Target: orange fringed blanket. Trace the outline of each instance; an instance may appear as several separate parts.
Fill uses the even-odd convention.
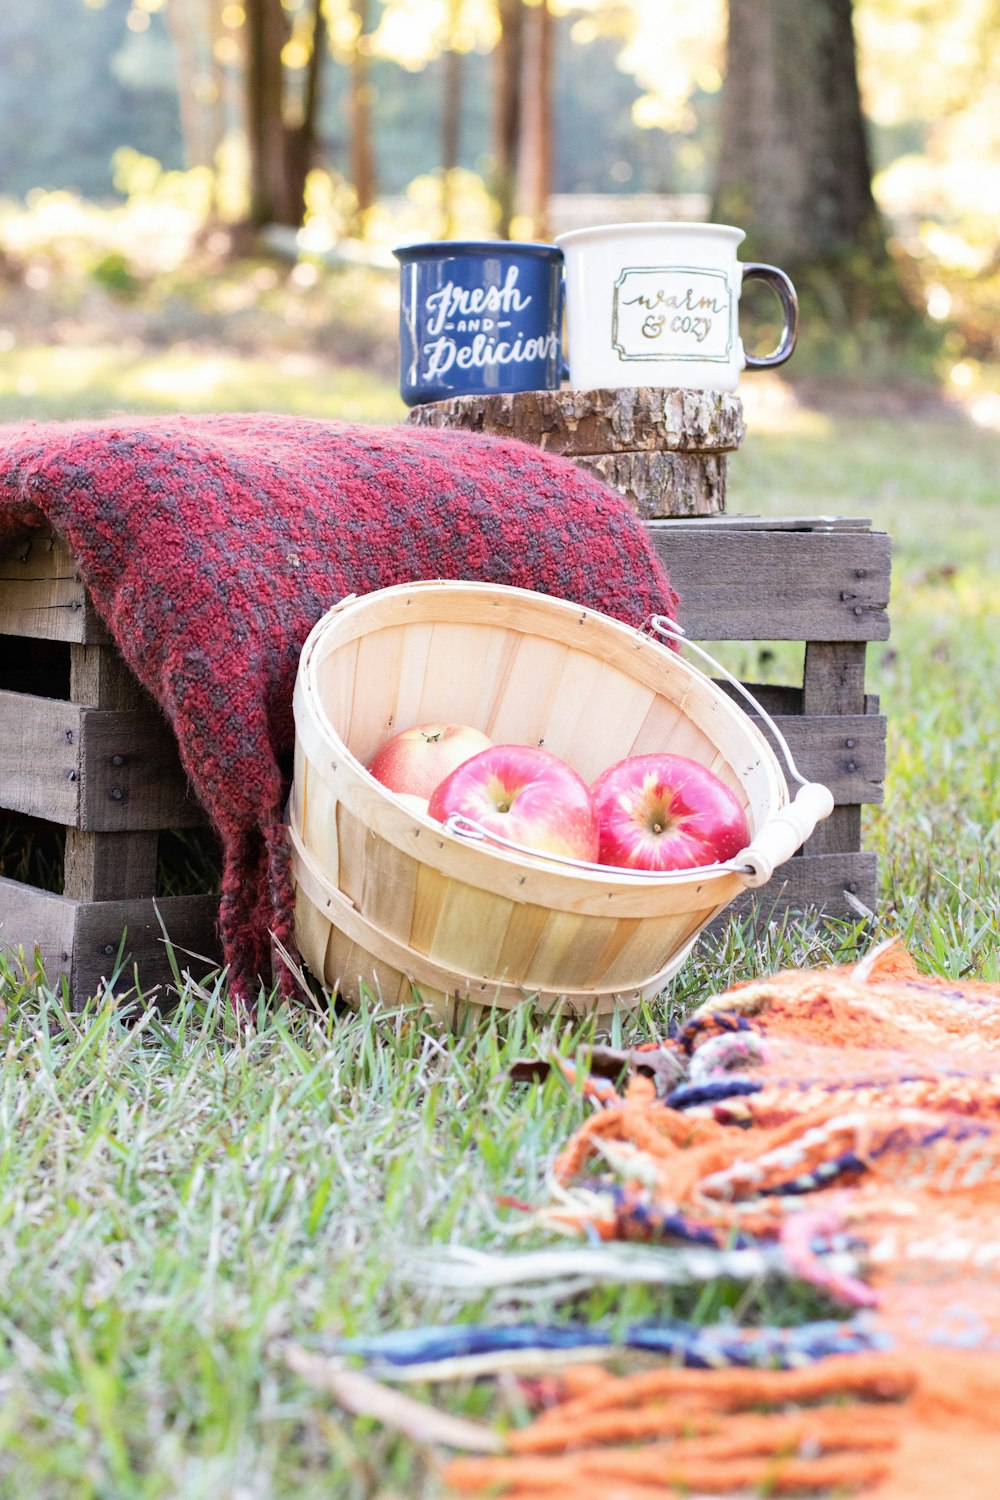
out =
[[[1000,1400],[1000,1362],[989,1356],[945,1353],[841,1356],[801,1371],[667,1370],[619,1378],[596,1366],[581,1366],[566,1373],[561,1400],[527,1428],[512,1434],[504,1456],[455,1459],[444,1470],[449,1494],[519,1500],[661,1500],[672,1495],[737,1497],[790,1494],[833,1497],[857,1494],[883,1500],[993,1500],[1000,1472],[1000,1429],[995,1416]]]
[[[987,1500],[1000,1484],[1000,987],[921,976],[910,957],[890,947],[849,968],[781,974],[713,998],[666,1040],[634,1051],[625,1092],[593,1077],[584,1086],[599,1108],[563,1151],[555,1170],[561,1193],[544,1217],[612,1239],[688,1238],[782,1244],[803,1275],[866,1312],[890,1352],[824,1359],[805,1370],[665,1370],[619,1379],[593,1368],[567,1375],[557,1404],[512,1438],[503,1459],[461,1459],[448,1466],[448,1482],[461,1494],[630,1500],[678,1492],[726,1495],[756,1493],[870,1494],[883,1500]],[[824,1265],[824,1247],[847,1239],[861,1256],[864,1281],[842,1282]]]

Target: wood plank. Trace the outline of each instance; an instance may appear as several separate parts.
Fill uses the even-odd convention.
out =
[[[69,702],[0,690],[0,807],[95,832],[121,832],[202,826],[208,820],[190,790],[179,761],[176,743],[168,725],[158,712],[88,709]]]
[[[219,944],[216,929],[218,897],[195,896],[101,902],[77,905],[70,986],[73,1004],[78,1007],[97,992],[114,967],[123,931],[126,935],[125,949],[129,960],[119,983],[121,988],[130,988],[133,982],[133,966],[138,966],[139,980],[145,992],[157,985],[168,985],[173,982],[158,912],[172,942],[180,971],[190,970],[196,977],[218,964]]]
[[[819,781],[829,787],[837,804],[879,803],[883,801],[886,758],[886,719],[880,715],[773,715],[774,721],[787,743],[800,772],[807,779]],[[784,766],[783,756],[776,748],[780,763]],[[761,725],[766,736],[770,739],[766,725]]]
[[[0,690],[0,807],[67,825],[75,825],[79,818],[81,781],[81,710],[73,703]]]
[[[77,572],[76,565],[65,545],[52,535],[34,534],[0,556],[0,633],[34,638],[86,643],[106,643],[111,639],[96,613]]]
[[[158,837],[156,832],[95,833],[68,827],[66,834],[63,894],[78,901],[99,901],[154,895],[156,888]]]
[[[543,391],[459,397],[413,407],[406,420],[410,426],[448,428],[488,433],[529,442],[543,450],[573,458],[587,455],[641,451],[724,452],[739,448],[745,434],[742,404],[735,394],[665,388],[633,387],[590,390]]]
[[[582,456],[576,460],[578,466],[588,469],[623,496],[635,512],[644,519],[713,515],[724,511],[726,488],[726,458],[722,455],[661,452],[632,452],[614,454]]]
[[[878,532],[733,531],[683,519],[646,522],[647,533],[680,596],[680,622],[694,640],[765,640],[846,641],[885,640],[889,635],[890,537]]]
[[[15,957],[23,950],[28,970],[33,971],[35,954],[50,986],[57,985],[60,975],[69,973],[72,957],[76,904],[63,896],[5,878],[0,877],[0,950]]]
[[[806,854],[825,854],[843,851],[858,851],[861,846],[861,806],[844,804],[835,807],[830,817],[820,822],[812,836],[803,847]]]
[[[750,682],[744,682],[743,686],[751,692],[766,712],[773,716],[782,715],[797,715],[802,713],[802,687],[786,684],[773,684]],[[731,684],[724,680],[712,678],[717,687],[745,710],[749,711],[746,701]]]
[[[69,647],[70,655],[70,698],[76,703],[102,709],[152,709],[153,703],[113,645],[73,644]]]
[[[811,641],[806,644],[803,674],[803,708],[806,713],[843,716],[864,714],[867,706],[865,692],[866,648],[864,643],[841,641],[821,642]],[[861,824],[860,807],[839,806],[816,830],[806,846],[805,852],[812,855],[859,849],[861,845]],[[853,758],[854,747],[846,747]]]
[[[823,641],[809,640],[806,645],[803,673],[803,712],[807,714],[857,714],[866,712],[865,698],[866,643],[853,641]]]
[[[790,516],[773,517],[756,514],[728,513],[714,517],[703,517],[688,523],[688,529],[703,529],[716,532],[739,533],[750,531],[777,532],[785,531],[814,532],[871,531],[871,518],[831,516]]]
[[[71,1001],[77,1009],[100,988],[101,981],[113,971],[123,932],[127,929],[126,948],[131,960],[122,977],[120,988],[130,988],[133,982],[132,964],[137,964],[143,989],[171,982],[171,972],[157,914],[159,910],[176,951],[178,966],[198,975],[218,964],[219,943],[216,933],[217,897],[197,896],[90,903],[83,903],[0,877],[0,949],[15,956],[22,949],[30,970],[35,951],[51,988],[57,986],[64,975],[69,981]]]
[[[756,924],[779,920],[786,914],[814,914],[856,920],[863,914],[853,902],[873,912],[878,908],[878,863],[876,854],[860,851],[797,855],[780,867],[767,885],[756,892],[747,892],[730,905],[711,925],[710,931],[717,932],[734,916],[753,919]]]
[[[176,742],[168,725],[158,711],[125,711],[81,709],[82,733],[80,827],[96,832],[118,832],[202,826],[208,819],[191,791],[180,763]]]

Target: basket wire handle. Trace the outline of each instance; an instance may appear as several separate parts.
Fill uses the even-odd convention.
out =
[[[770,879],[775,866],[789,859],[813,833],[818,822],[830,815],[834,806],[832,793],[823,783],[807,781],[798,770],[788,744],[772,718],[748,689],[733,675],[700,646],[688,639],[682,627],[665,616],[651,616],[642,629],[681,642],[700,657],[747,701],[772,733],[784,759],[790,775],[800,786],[794,798],[765,822],[750,844],[738,857],[741,864],[750,865],[752,874],[743,878],[749,888],[761,887]]]
[[[784,759],[790,776],[799,785],[794,799],[771,816],[758,831],[751,843],[730,861],[678,869],[656,871],[585,861],[532,848],[511,840],[463,814],[452,813],[442,826],[454,835],[477,842],[485,842],[531,858],[604,875],[623,876],[640,882],[657,883],[730,873],[738,875],[748,889],[766,885],[775,867],[789,859],[813,833],[818,822],[831,814],[834,804],[830,790],[821,783],[807,781],[799,771],[787,742],[775,722],[750,691],[704,649],[687,638],[682,628],[665,616],[651,616],[640,630],[640,634],[650,632],[682,642],[696,653],[749,703],[772,733]]]
[[[670,638],[680,643],[700,657],[753,707],[754,711],[769,728],[782,755],[790,775],[801,787],[810,784],[799,771],[787,742],[771,716],[743,683],[732,674],[702,647],[688,638],[682,627],[665,616],[652,616],[645,623],[642,630],[652,630],[661,636]]]
[[[606,877],[613,874],[653,883],[726,873],[736,873],[746,878],[754,874],[754,870],[743,854],[731,861],[700,866],[659,871],[612,865],[579,859],[571,856],[552,853],[516,842],[488,828],[476,820],[460,813],[451,813],[443,825],[446,831],[474,842],[485,842],[492,845],[498,845],[512,852],[529,856],[534,861],[552,862],[575,869],[598,873]]]

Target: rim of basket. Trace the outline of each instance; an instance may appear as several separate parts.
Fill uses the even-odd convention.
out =
[[[380,810],[378,835],[412,857],[420,857],[413,847],[413,828],[431,830],[464,866],[462,872],[449,870],[442,872],[490,888],[489,879],[471,875],[474,869],[498,872],[497,860],[519,872],[527,871],[575,886],[608,887],[623,892],[653,891],[668,886],[677,891],[688,883],[675,876],[670,880],[658,880],[654,871],[646,879],[637,879],[635,872],[617,874],[611,865],[596,871],[559,866],[540,858],[529,859],[495,845],[488,847],[464,838],[432,820],[410,811],[373,777],[341,737],[330,720],[316,688],[314,669],[329,651],[351,643],[366,634],[365,617],[390,611],[377,628],[387,628],[406,623],[406,616],[393,609],[403,597],[414,596],[427,603],[444,594],[455,598],[464,593],[478,603],[496,596],[536,611],[541,618],[555,613],[614,635],[632,651],[643,651],[686,679],[697,691],[701,691],[753,741],[761,755],[775,793],[766,817],[788,803],[788,788],[774,749],[749,715],[698,668],[656,638],[588,606],[512,586],[460,580],[425,580],[393,586],[341,601],[323,615],[310,632],[302,649],[294,696],[297,735],[301,698],[306,697],[316,723],[337,753],[377,799]],[[698,884],[734,878],[727,867],[691,876]],[[414,623],[437,623],[419,610],[412,618]],[[488,621],[440,621],[440,623],[488,624]],[[530,899],[522,888],[515,899]]]

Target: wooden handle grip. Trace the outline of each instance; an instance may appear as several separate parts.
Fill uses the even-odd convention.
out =
[[[753,874],[743,876],[746,886],[753,889],[762,886],[771,878],[774,868],[789,859],[813,833],[818,822],[830,815],[834,805],[832,793],[824,784],[812,782],[801,786],[792,802],[783,808],[766,822],[750,845],[737,856],[739,863],[753,865]]]

